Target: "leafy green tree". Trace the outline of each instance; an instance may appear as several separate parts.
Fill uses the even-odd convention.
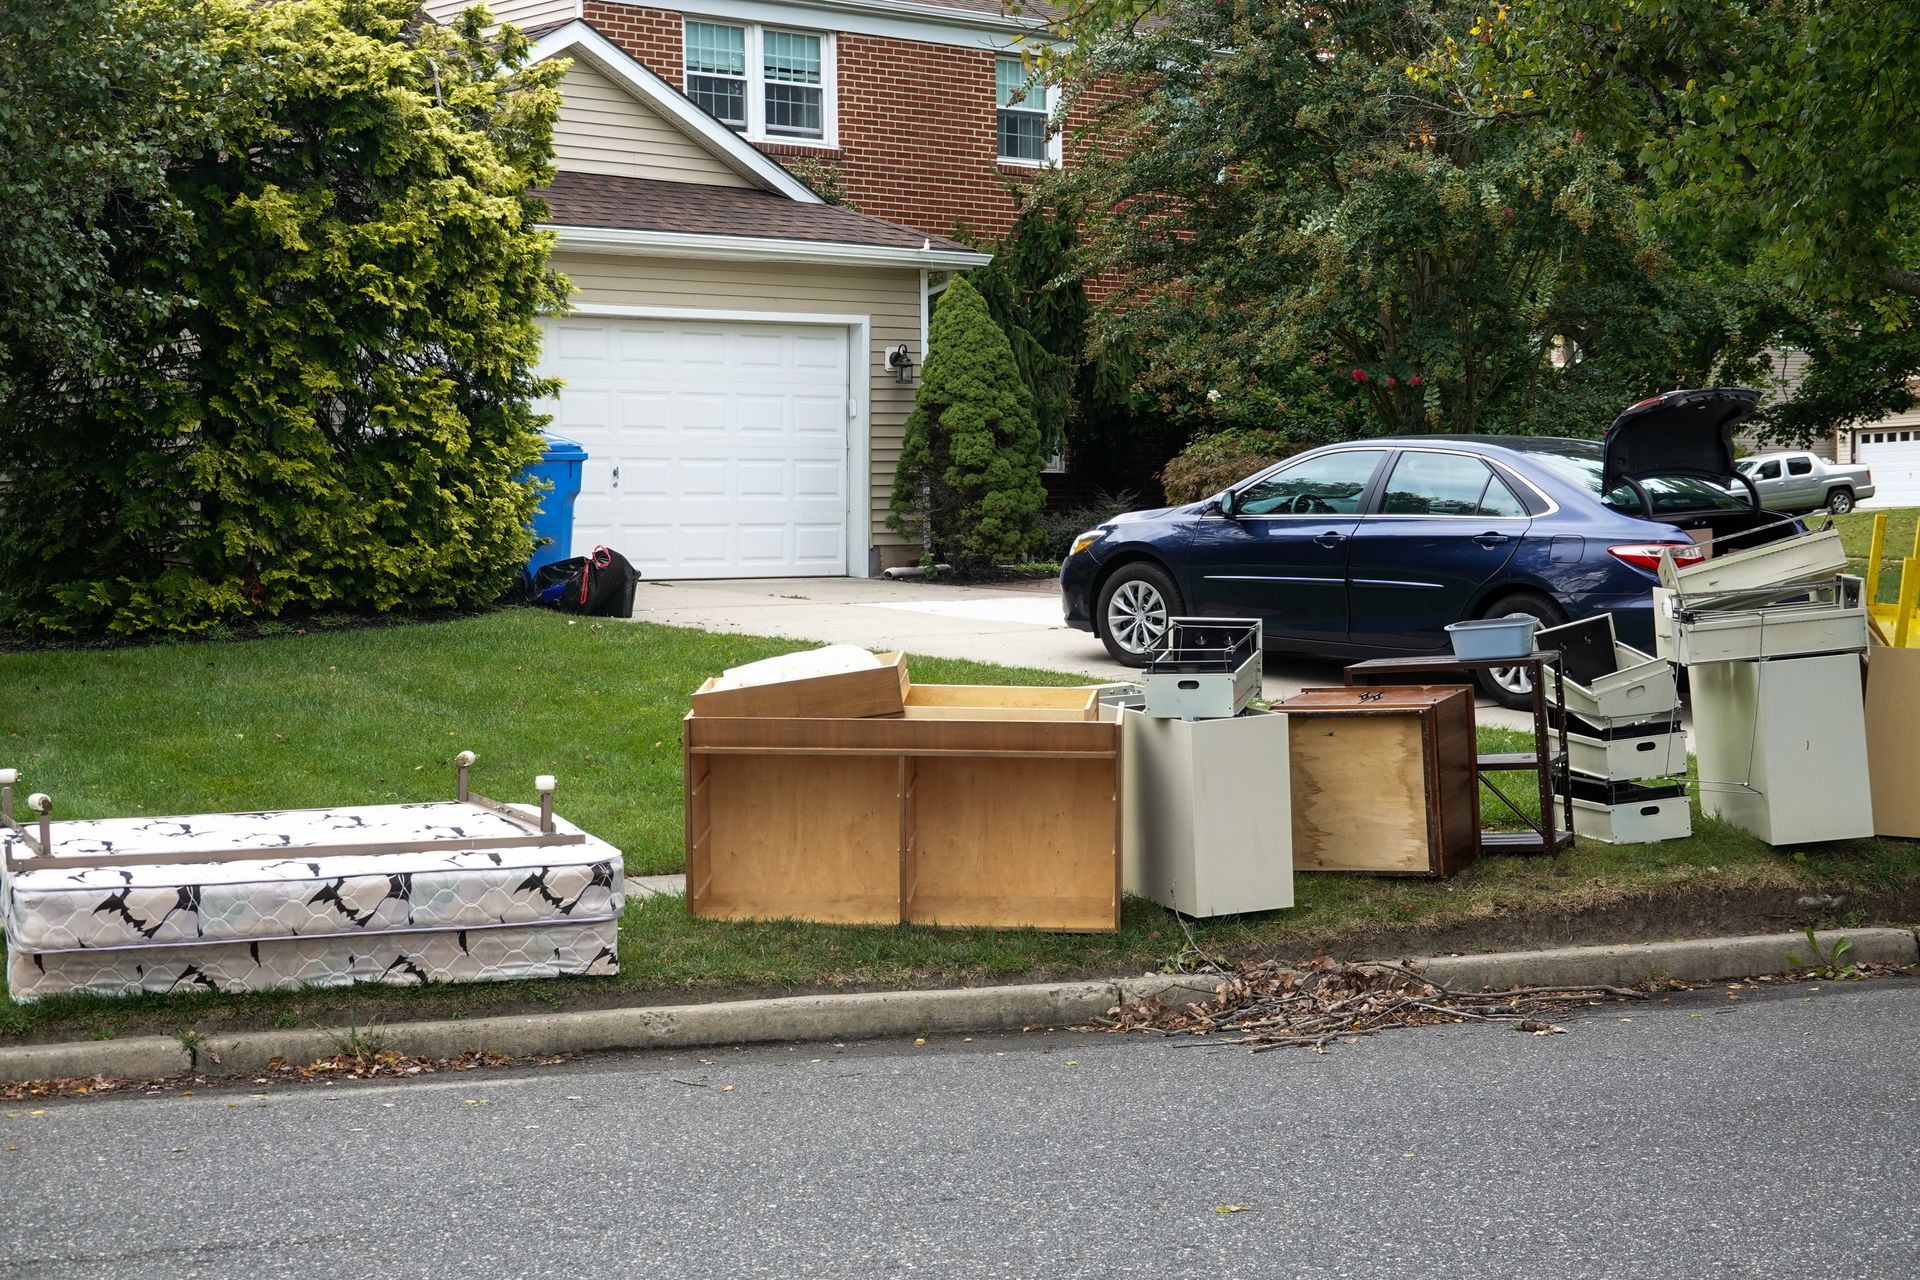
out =
[[[1100,317],[1103,331],[1155,356],[1143,375],[1150,389],[1214,425],[1280,426],[1301,442],[1396,430],[1523,430],[1586,413],[1595,398],[1618,406],[1701,372],[1696,336],[1660,319],[1709,283],[1692,279],[1633,223],[1635,193],[1617,156],[1576,133],[1529,120],[1462,122],[1447,96],[1426,91],[1406,71],[1439,32],[1472,22],[1446,6],[1391,0],[1177,0],[1155,28],[1094,48],[1078,84],[1125,87],[1102,94],[1093,132],[1107,142],[1061,179],[1086,194],[1090,271],[1114,270],[1125,283]],[[1578,352],[1577,375],[1562,377],[1555,358]]]
[[[222,124],[222,67],[211,32],[223,10],[211,0],[62,0],[58,4],[0,3],[0,401],[23,370],[56,368],[79,380],[92,376],[116,345],[166,311],[175,291],[134,288],[125,271],[129,256],[180,251],[179,211],[165,180],[168,167],[182,152],[197,151],[218,137]]]
[[[1454,109],[1485,119],[1542,111],[1636,154],[1656,188],[1653,211],[1665,227],[1735,261],[1756,263],[1791,289],[1828,301],[1874,300],[1899,315],[1920,292],[1920,132],[1913,128],[1914,89],[1920,82],[1920,0],[1511,0],[1486,6],[1461,40],[1438,42],[1413,70],[1454,97]]]
[[[38,368],[0,408],[0,439],[8,458],[0,498],[0,621],[31,629],[119,634],[199,630],[238,619],[326,608],[366,611],[471,605],[496,598],[531,551],[525,524],[537,497],[516,477],[541,448],[532,401],[552,387],[534,376],[539,313],[563,302],[563,284],[547,268],[548,238],[533,229],[545,209],[528,191],[548,179],[559,66],[524,66],[527,43],[513,31],[483,39],[484,13],[470,10],[452,29],[415,22],[413,0],[287,0],[220,8],[212,53],[223,68],[224,142],[169,161],[167,195],[179,212],[180,252],[136,255],[116,264],[115,289],[165,302],[138,333],[120,336],[94,376],[79,383],[56,368]]]
[[[1082,282],[1074,273],[1077,238],[1072,211],[1015,196],[1022,206],[1010,230],[997,244],[984,244],[994,252],[993,262],[970,273],[967,280],[981,293],[990,315],[1008,339],[1018,370],[1032,395],[1045,454],[1064,448],[1086,350],[1091,311]]]
[[[993,321],[979,292],[963,277],[954,280],[942,294],[930,321],[929,348],[913,413],[909,416],[894,480],[889,526],[920,540],[930,555],[947,560],[963,573],[982,573],[1001,563],[1021,560],[1035,552],[1039,538],[1038,516],[1046,496],[1039,477],[1044,463],[1032,396],[1020,374],[1009,341]]]

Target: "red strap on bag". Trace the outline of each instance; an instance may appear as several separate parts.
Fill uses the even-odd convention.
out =
[[[587,604],[592,571],[596,568],[604,569],[611,568],[612,552],[603,545],[597,545],[582,570],[579,604],[583,610]]]

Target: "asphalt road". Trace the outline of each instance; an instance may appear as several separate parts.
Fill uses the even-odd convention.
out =
[[[1913,1276],[1920,1273],[1920,982],[1887,982],[1694,994],[1567,1017],[1570,1033],[1542,1038],[1478,1024],[1395,1032],[1331,1052],[1182,1049],[1160,1041],[1074,1033],[616,1057],[537,1070],[255,1092],[246,1083],[180,1096],[111,1096],[6,1110],[0,1141],[0,1277],[634,1277],[638,1276],[1361,1277]]]

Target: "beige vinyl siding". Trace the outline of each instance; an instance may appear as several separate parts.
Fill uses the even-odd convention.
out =
[[[525,29],[580,17],[581,0],[488,0],[486,6],[496,24],[509,24]],[[420,8],[439,23],[450,23],[462,12],[479,0],[427,0]]]
[[[735,187],[751,186],[748,180],[710,153],[684,131],[591,66],[577,59],[562,81],[563,100],[553,134],[557,168],[565,171]]]
[[[575,306],[600,305],[749,312],[791,312],[869,317],[869,351],[864,352],[869,381],[870,531],[886,565],[909,563],[914,555],[908,543],[886,527],[894,468],[899,456],[904,423],[913,406],[916,383],[902,384],[885,368],[884,351],[905,342],[918,365],[922,356],[920,326],[920,272],[909,269],[841,267],[780,263],[717,262],[556,252],[553,266],[573,282]]]

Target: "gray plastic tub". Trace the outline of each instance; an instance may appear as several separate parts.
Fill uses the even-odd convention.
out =
[[[1446,626],[1455,656],[1464,659],[1523,658],[1533,653],[1533,637],[1538,621],[1530,617],[1502,617],[1454,623]]]

